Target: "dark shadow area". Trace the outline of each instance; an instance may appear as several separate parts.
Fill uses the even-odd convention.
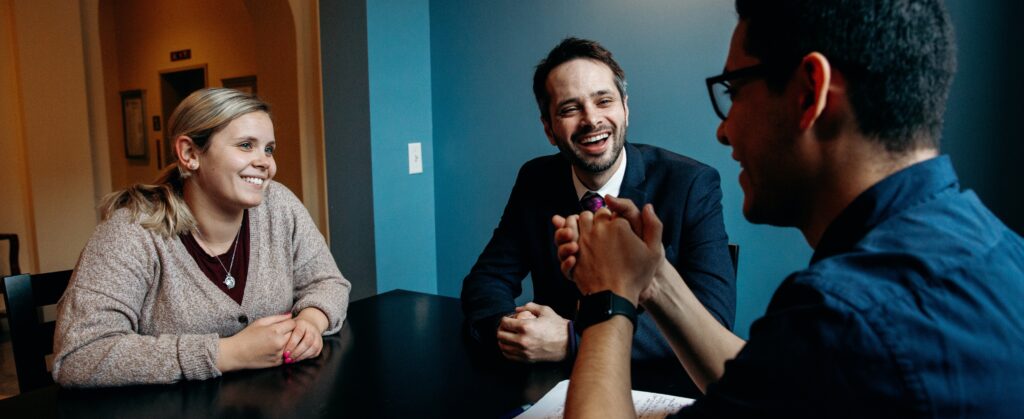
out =
[[[1024,34],[1016,28],[1024,14],[1024,5],[1019,2],[946,2],[956,31],[958,46],[958,70],[950,96],[942,142],[943,151],[952,157],[963,188],[974,190],[985,204],[1006,224],[1019,234],[1024,233],[1024,199],[1019,192],[1018,179],[1024,177],[1024,167],[1019,160],[1024,153],[1019,131],[1024,104],[1021,100],[1024,95],[1024,84],[1018,79],[1024,70],[1024,58],[1014,52],[1024,39]]]
[[[173,141],[170,137],[170,117],[176,107],[190,94],[200,89],[207,87],[206,65],[200,67],[175,71],[162,72],[160,76],[161,84],[161,108],[164,124],[164,141],[159,152],[160,156],[158,165],[161,169],[175,160],[173,149]]]

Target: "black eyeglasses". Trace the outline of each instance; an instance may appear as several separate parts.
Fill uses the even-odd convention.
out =
[[[767,74],[769,67],[763,63],[731,71],[727,71],[717,76],[707,78],[706,83],[709,95],[715,112],[722,120],[726,119],[732,105],[733,81],[744,78],[762,77]]]

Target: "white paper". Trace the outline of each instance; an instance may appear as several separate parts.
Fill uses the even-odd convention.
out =
[[[632,396],[637,415],[641,419],[662,419],[671,414],[675,413],[683,407],[693,403],[693,399],[686,398],[663,394],[638,391],[634,390]],[[542,397],[539,401],[525,412],[516,417],[516,419],[563,419],[565,402],[568,388],[569,380],[563,380]]]

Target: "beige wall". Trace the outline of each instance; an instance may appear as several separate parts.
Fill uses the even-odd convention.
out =
[[[80,9],[61,0],[15,0],[9,4],[11,24],[4,26],[14,34],[11,51],[13,56],[16,91],[20,91],[18,105],[21,116],[21,136],[27,192],[23,193],[24,223],[21,228],[27,229],[26,252],[36,252],[37,262],[23,269],[45,271],[72,268],[96,221],[91,147]]]
[[[0,184],[4,185],[5,205],[0,206],[0,232],[18,234],[21,241],[20,263],[23,271],[36,272],[72,268],[97,221],[96,205],[100,196],[135,180],[149,181],[156,173],[155,139],[163,135],[150,130],[150,161],[133,165],[124,159],[119,90],[147,89],[147,118],[159,111],[159,70],[207,63],[209,85],[219,86],[222,78],[266,72],[259,79],[259,92],[275,106],[275,119],[290,114],[291,122],[278,122],[277,137],[285,146],[278,157],[282,170],[277,177],[299,194],[322,231],[327,231],[324,203],[322,108],[320,89],[317,0],[280,0],[277,5],[255,2],[248,8],[244,0],[229,2],[174,2],[167,0],[144,2],[108,0],[0,0],[0,111]],[[207,27],[224,36],[246,38],[236,44],[193,35],[180,42],[162,39],[198,26]],[[126,5],[140,8],[137,13],[151,21],[147,24],[128,18],[111,5]],[[193,58],[180,64],[168,61],[170,50],[192,48]],[[149,46],[118,46],[124,38],[140,39]],[[185,10],[202,11],[192,20],[182,17]],[[0,256],[0,274],[8,269],[5,257]],[[228,13],[240,13],[241,19],[221,19]],[[266,43],[273,51],[256,51]],[[258,23],[266,33],[255,35]],[[122,29],[117,19],[129,20]]]
[[[90,135],[93,164],[93,183],[94,197],[98,201],[111,191],[111,179],[108,125],[104,123],[94,123],[98,118],[102,118],[106,114],[105,104],[109,102],[105,98],[104,82],[104,75],[100,44],[101,34],[99,25],[98,6],[99,0],[82,0],[80,9],[83,39],[83,50],[85,62],[86,90],[89,102]]]
[[[4,205],[0,205],[0,232],[17,234],[21,243],[19,263],[24,271],[32,269],[35,265],[34,236],[29,235],[31,229],[31,214],[28,210],[27,168],[22,131],[22,118],[15,49],[12,0],[0,0],[0,93],[0,133],[0,185],[4,185]],[[0,247],[5,253],[0,254],[0,275],[11,272],[7,256],[8,244],[4,241]]]
[[[259,84],[259,95],[271,104],[278,147],[274,150],[278,168],[276,180],[288,186],[301,199],[303,198],[300,150],[299,119],[295,27],[290,8],[286,1],[246,0],[244,2],[251,15],[255,29],[255,36],[249,41],[255,45],[255,54]]]
[[[149,130],[149,159],[125,159],[120,109],[120,91],[141,89],[146,92],[146,120],[161,114],[160,73],[179,69],[206,66],[208,86],[221,86],[224,78],[254,75],[258,76],[258,94],[272,105],[278,146],[276,157],[279,169],[276,179],[291,188],[299,197],[303,198],[297,89],[295,31],[289,4],[284,1],[256,1],[238,0],[210,2],[199,0],[156,0],[143,2],[133,1],[103,0],[98,3],[104,72],[117,83],[106,83],[107,120],[112,140],[109,145],[113,188],[118,189],[131,183],[151,181],[160,171],[156,150],[159,140],[166,141],[162,131]],[[191,49],[192,59],[170,62],[170,51]],[[166,125],[168,115],[162,115],[162,122]]]
[[[289,0],[296,28],[297,84],[299,121],[299,133],[301,153],[300,164],[303,183],[303,201],[317,225],[324,234],[328,235],[326,204],[326,171],[324,157],[323,112],[320,52],[319,4],[318,0]]]
[[[323,233],[328,231],[324,207],[323,112],[319,82],[318,30],[316,0],[283,0],[274,5],[256,1],[253,8],[243,0],[231,2],[174,2],[167,0],[144,2],[109,0],[0,0],[0,178],[6,202],[0,209],[0,233],[16,233],[22,243],[20,262],[24,271],[46,271],[73,267],[97,220],[96,205],[101,196],[134,180],[152,180],[157,171],[155,142],[163,133],[150,131],[150,161],[134,165],[125,160],[119,90],[146,89],[146,119],[160,111],[159,71],[206,63],[209,85],[220,86],[220,79],[260,73],[259,92],[275,106],[275,118],[289,117],[290,122],[278,122],[278,138],[285,146],[279,158],[279,176],[303,201]],[[193,58],[172,66],[168,55],[173,49],[193,48]],[[157,28],[160,38],[188,34],[183,40],[172,41],[136,35],[149,28]],[[111,4],[138,8],[128,17]],[[198,26],[213,30],[206,36],[195,35]],[[6,258],[0,256],[0,274],[8,270]],[[257,53],[261,42],[274,50]],[[229,11],[245,18],[224,19]],[[139,45],[123,45],[125,39],[138,40]],[[257,35],[257,24],[270,33]],[[119,29],[118,19],[125,20],[126,29]],[[218,59],[232,59],[231,65]]]
[[[162,131],[148,130],[149,156],[147,160],[125,159],[119,91],[140,89],[145,91],[145,118],[148,127],[152,115],[160,115],[164,124],[168,115],[161,115],[160,72],[206,65],[208,86],[220,86],[223,78],[256,74],[255,48],[252,42],[254,30],[249,14],[240,0],[203,2],[198,0],[121,1],[115,0],[100,1],[100,15],[113,14],[114,31],[113,36],[115,44],[102,44],[103,54],[116,54],[116,92],[107,92],[107,97],[114,98],[114,116],[107,119],[116,119],[116,124],[110,127],[111,140],[110,155],[113,179],[124,180],[111,186],[117,190],[130,183],[151,181],[159,172],[156,149],[158,139],[163,140]],[[192,59],[170,62],[170,51],[191,49]],[[101,37],[101,41],[107,41],[109,37]]]
[[[105,143],[107,152],[106,159],[109,176],[106,188],[110,191],[131,183],[128,178],[124,149],[119,91],[118,49],[104,46],[117,45],[116,28],[116,18],[110,1],[96,0],[86,0],[82,7],[92,13],[87,21],[82,22],[90,31],[89,48],[93,60],[88,68],[91,72],[99,73],[99,78],[90,78],[90,91],[94,100],[93,114],[92,118],[94,126],[102,126],[103,137],[94,137],[94,141]],[[151,156],[155,159],[154,148],[154,139],[149,139]],[[99,62],[94,60],[99,56]]]

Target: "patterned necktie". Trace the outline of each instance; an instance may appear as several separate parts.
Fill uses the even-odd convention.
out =
[[[587,191],[580,201],[580,203],[583,209],[588,211],[595,212],[601,208],[605,207],[605,203],[603,198],[599,195],[593,192]]]

